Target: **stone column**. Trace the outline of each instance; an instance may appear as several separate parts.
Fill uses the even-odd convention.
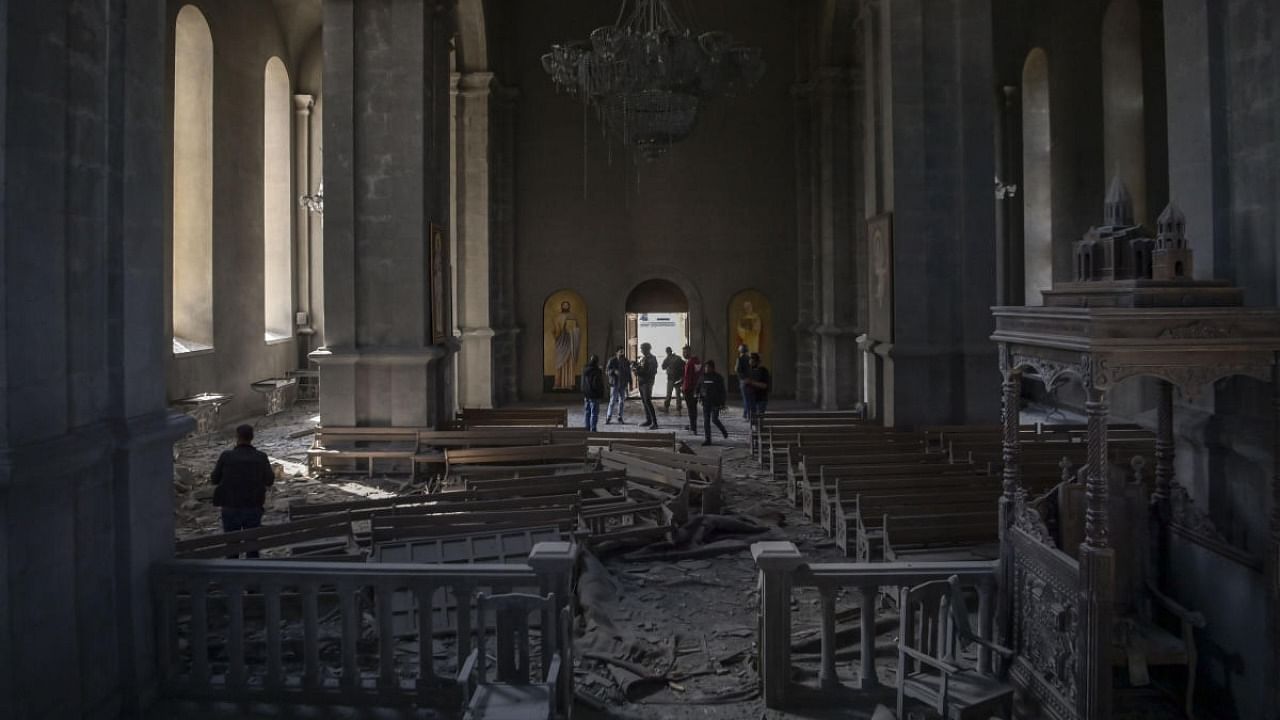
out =
[[[456,73],[451,80],[456,102],[456,187],[457,243],[456,271],[457,321],[461,344],[458,372],[458,399],[460,407],[477,408],[494,408],[493,346],[494,332],[491,307],[494,279],[491,236],[492,138],[490,100],[496,80],[491,72]]]
[[[173,553],[173,441],[195,425],[186,415],[170,415],[165,394],[166,364],[172,351],[170,326],[166,320],[166,138],[173,113],[166,114],[166,4],[160,0],[131,0],[127,3],[65,2],[6,4],[0,35],[0,180],[8,193],[0,214],[0,467],[0,718],[141,717],[158,690],[149,571]]]
[[[784,707],[790,682],[791,666],[790,657],[791,637],[790,633],[792,577],[796,569],[804,564],[804,559],[793,543],[769,541],[752,544],[752,554],[759,571],[760,607],[760,625],[757,635],[759,639],[759,674],[761,678],[763,700],[766,707],[777,709]]]
[[[1272,509],[1270,521],[1270,540],[1268,550],[1268,565],[1271,612],[1271,647],[1272,675],[1280,671],[1280,353],[1277,353],[1273,361],[1272,374],[1272,399],[1273,413],[1272,446],[1273,472],[1272,481]],[[1273,683],[1273,707],[1280,706],[1280,683]]]
[[[296,332],[298,336],[299,367],[306,368],[307,356],[311,349],[311,339],[315,333],[312,315],[312,298],[311,273],[312,261],[310,212],[301,202],[297,202],[295,228],[295,294],[297,311],[305,315],[307,322],[297,325]],[[312,193],[310,165],[311,143],[311,114],[315,101],[312,95],[296,93],[293,97],[295,111],[294,134],[295,147],[294,152],[295,169],[293,186],[295,199]]]
[[[815,329],[817,309],[815,300],[820,284],[816,271],[818,266],[814,245],[814,166],[817,153],[813,138],[813,109],[814,85],[810,82],[793,84],[791,91],[794,103],[795,125],[797,256],[797,321],[793,327],[796,340],[796,394],[798,400],[816,403],[821,399],[818,386],[821,362],[816,349]]]
[[[324,153],[326,196],[324,246],[325,346],[310,355],[321,365],[321,420],[328,425],[427,426],[439,421],[444,401],[441,363],[450,349],[432,343],[432,295],[448,299],[448,291],[432,290],[435,283],[447,284],[448,270],[432,278],[429,248],[432,225],[444,226],[447,214],[449,21],[438,5],[398,0],[325,0],[323,29],[325,106]]]
[[[995,394],[979,390],[991,386],[998,359],[989,338],[994,326],[989,308],[996,297],[994,174],[995,81],[991,0],[966,0],[939,14],[926,0],[895,0],[879,10],[893,32],[878,73],[891,121],[887,123],[884,209],[893,212],[893,342],[884,366],[885,407],[881,413],[899,426],[993,422],[1000,412]]]
[[[1105,720],[1111,716],[1112,703],[1111,662],[1111,644],[1114,585],[1114,552],[1109,546],[1107,420],[1109,409],[1105,392],[1089,386],[1086,410],[1088,417],[1088,459],[1085,507],[1085,538],[1079,550],[1079,564],[1081,585],[1079,603],[1080,612],[1079,671],[1079,715],[1090,719]]]
[[[515,288],[516,229],[515,222],[515,139],[518,90],[498,84],[493,92],[490,102],[492,128],[491,169],[491,262],[494,269],[493,297],[490,308],[495,335],[493,343],[493,360],[494,403],[501,404],[515,402],[518,398],[518,359],[517,352],[520,329],[517,322]]]
[[[819,70],[817,77],[818,138],[817,177],[818,224],[815,230],[819,302],[814,311],[819,324],[815,329],[820,368],[818,394],[821,408],[831,410],[850,406],[856,401],[860,362],[856,344],[857,288],[860,284],[855,276],[854,251],[857,233],[854,206],[854,184],[855,120],[852,115],[851,70],[840,67],[826,67]]]

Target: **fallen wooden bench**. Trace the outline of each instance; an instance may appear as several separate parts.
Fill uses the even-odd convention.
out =
[[[630,480],[643,480],[659,484],[673,495],[688,488],[690,502],[704,514],[719,513],[722,503],[722,477],[719,462],[683,453],[666,452],[636,448],[619,448],[602,452],[600,458],[604,467],[624,470]]]
[[[371,540],[375,544],[453,535],[537,527],[554,527],[566,533],[576,529],[578,510],[576,503],[558,506],[547,506],[530,509],[426,513],[407,513],[391,512],[374,514],[370,521]]]

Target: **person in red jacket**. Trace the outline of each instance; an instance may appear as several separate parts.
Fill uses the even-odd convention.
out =
[[[690,433],[697,435],[698,399],[698,395],[702,372],[702,364],[699,358],[693,354],[691,346],[687,345],[682,348],[682,355],[685,360],[681,389],[688,409],[690,421],[688,428]]]

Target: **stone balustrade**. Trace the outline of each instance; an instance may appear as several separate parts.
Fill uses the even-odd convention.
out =
[[[566,542],[543,542],[533,548],[526,564],[439,565],[257,560],[173,560],[157,565],[152,576],[156,597],[159,672],[164,693],[173,698],[208,701],[312,703],[372,706],[412,705],[457,709],[460,698],[452,678],[473,647],[475,593],[555,592],[559,613],[568,603],[577,547]],[[560,683],[572,682],[572,668],[565,664]],[[563,657],[571,657],[562,637],[556,639]],[[435,665],[444,648],[443,673]]]
[[[883,589],[896,604],[901,590],[926,582],[958,576],[964,589],[975,591],[979,599],[977,629],[981,638],[992,640],[998,561],[853,563],[809,563],[792,542],[758,542],[751,547],[758,568],[760,597],[759,654],[762,694],[767,707],[781,709],[786,705],[792,676],[791,649],[793,641],[791,624],[793,590],[811,587],[819,592],[821,625],[819,691],[834,690],[843,684],[837,670],[836,602],[841,589],[856,590],[860,609],[860,648],[857,678],[852,678],[852,687],[869,691],[879,685],[874,662],[878,605],[877,596]],[[990,672],[993,666],[989,651],[980,649],[978,659],[979,670]]]

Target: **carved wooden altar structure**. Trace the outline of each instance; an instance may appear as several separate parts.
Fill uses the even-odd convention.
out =
[[[1167,569],[1171,512],[1181,496],[1174,480],[1173,388],[1193,398],[1209,383],[1240,374],[1273,384],[1274,445],[1280,449],[1280,309],[1240,307],[1240,293],[1224,283],[1142,277],[1096,282],[1078,274],[1077,282],[1058,284],[1045,294],[1046,307],[994,307],[1003,385],[1003,493],[1001,502],[1003,609],[1007,641],[1018,653],[1010,671],[1016,683],[1038,702],[1045,717],[1098,720],[1112,716],[1111,642],[1116,558],[1109,521],[1107,424],[1110,390],[1128,378],[1144,376],[1159,378],[1154,492],[1151,501],[1156,577],[1162,580]],[[1051,387],[1072,375],[1085,389],[1088,424],[1088,461],[1085,486],[1085,529],[1077,560],[1058,550],[1035,511],[1027,508],[1019,477],[1019,418],[1021,380],[1024,373]],[[1266,565],[1270,596],[1269,630],[1274,654],[1280,652],[1280,460],[1275,460],[1272,487],[1275,502]],[[1161,242],[1167,230],[1181,240],[1181,217],[1172,209],[1161,216]],[[1167,243],[1187,264],[1185,242]]]

